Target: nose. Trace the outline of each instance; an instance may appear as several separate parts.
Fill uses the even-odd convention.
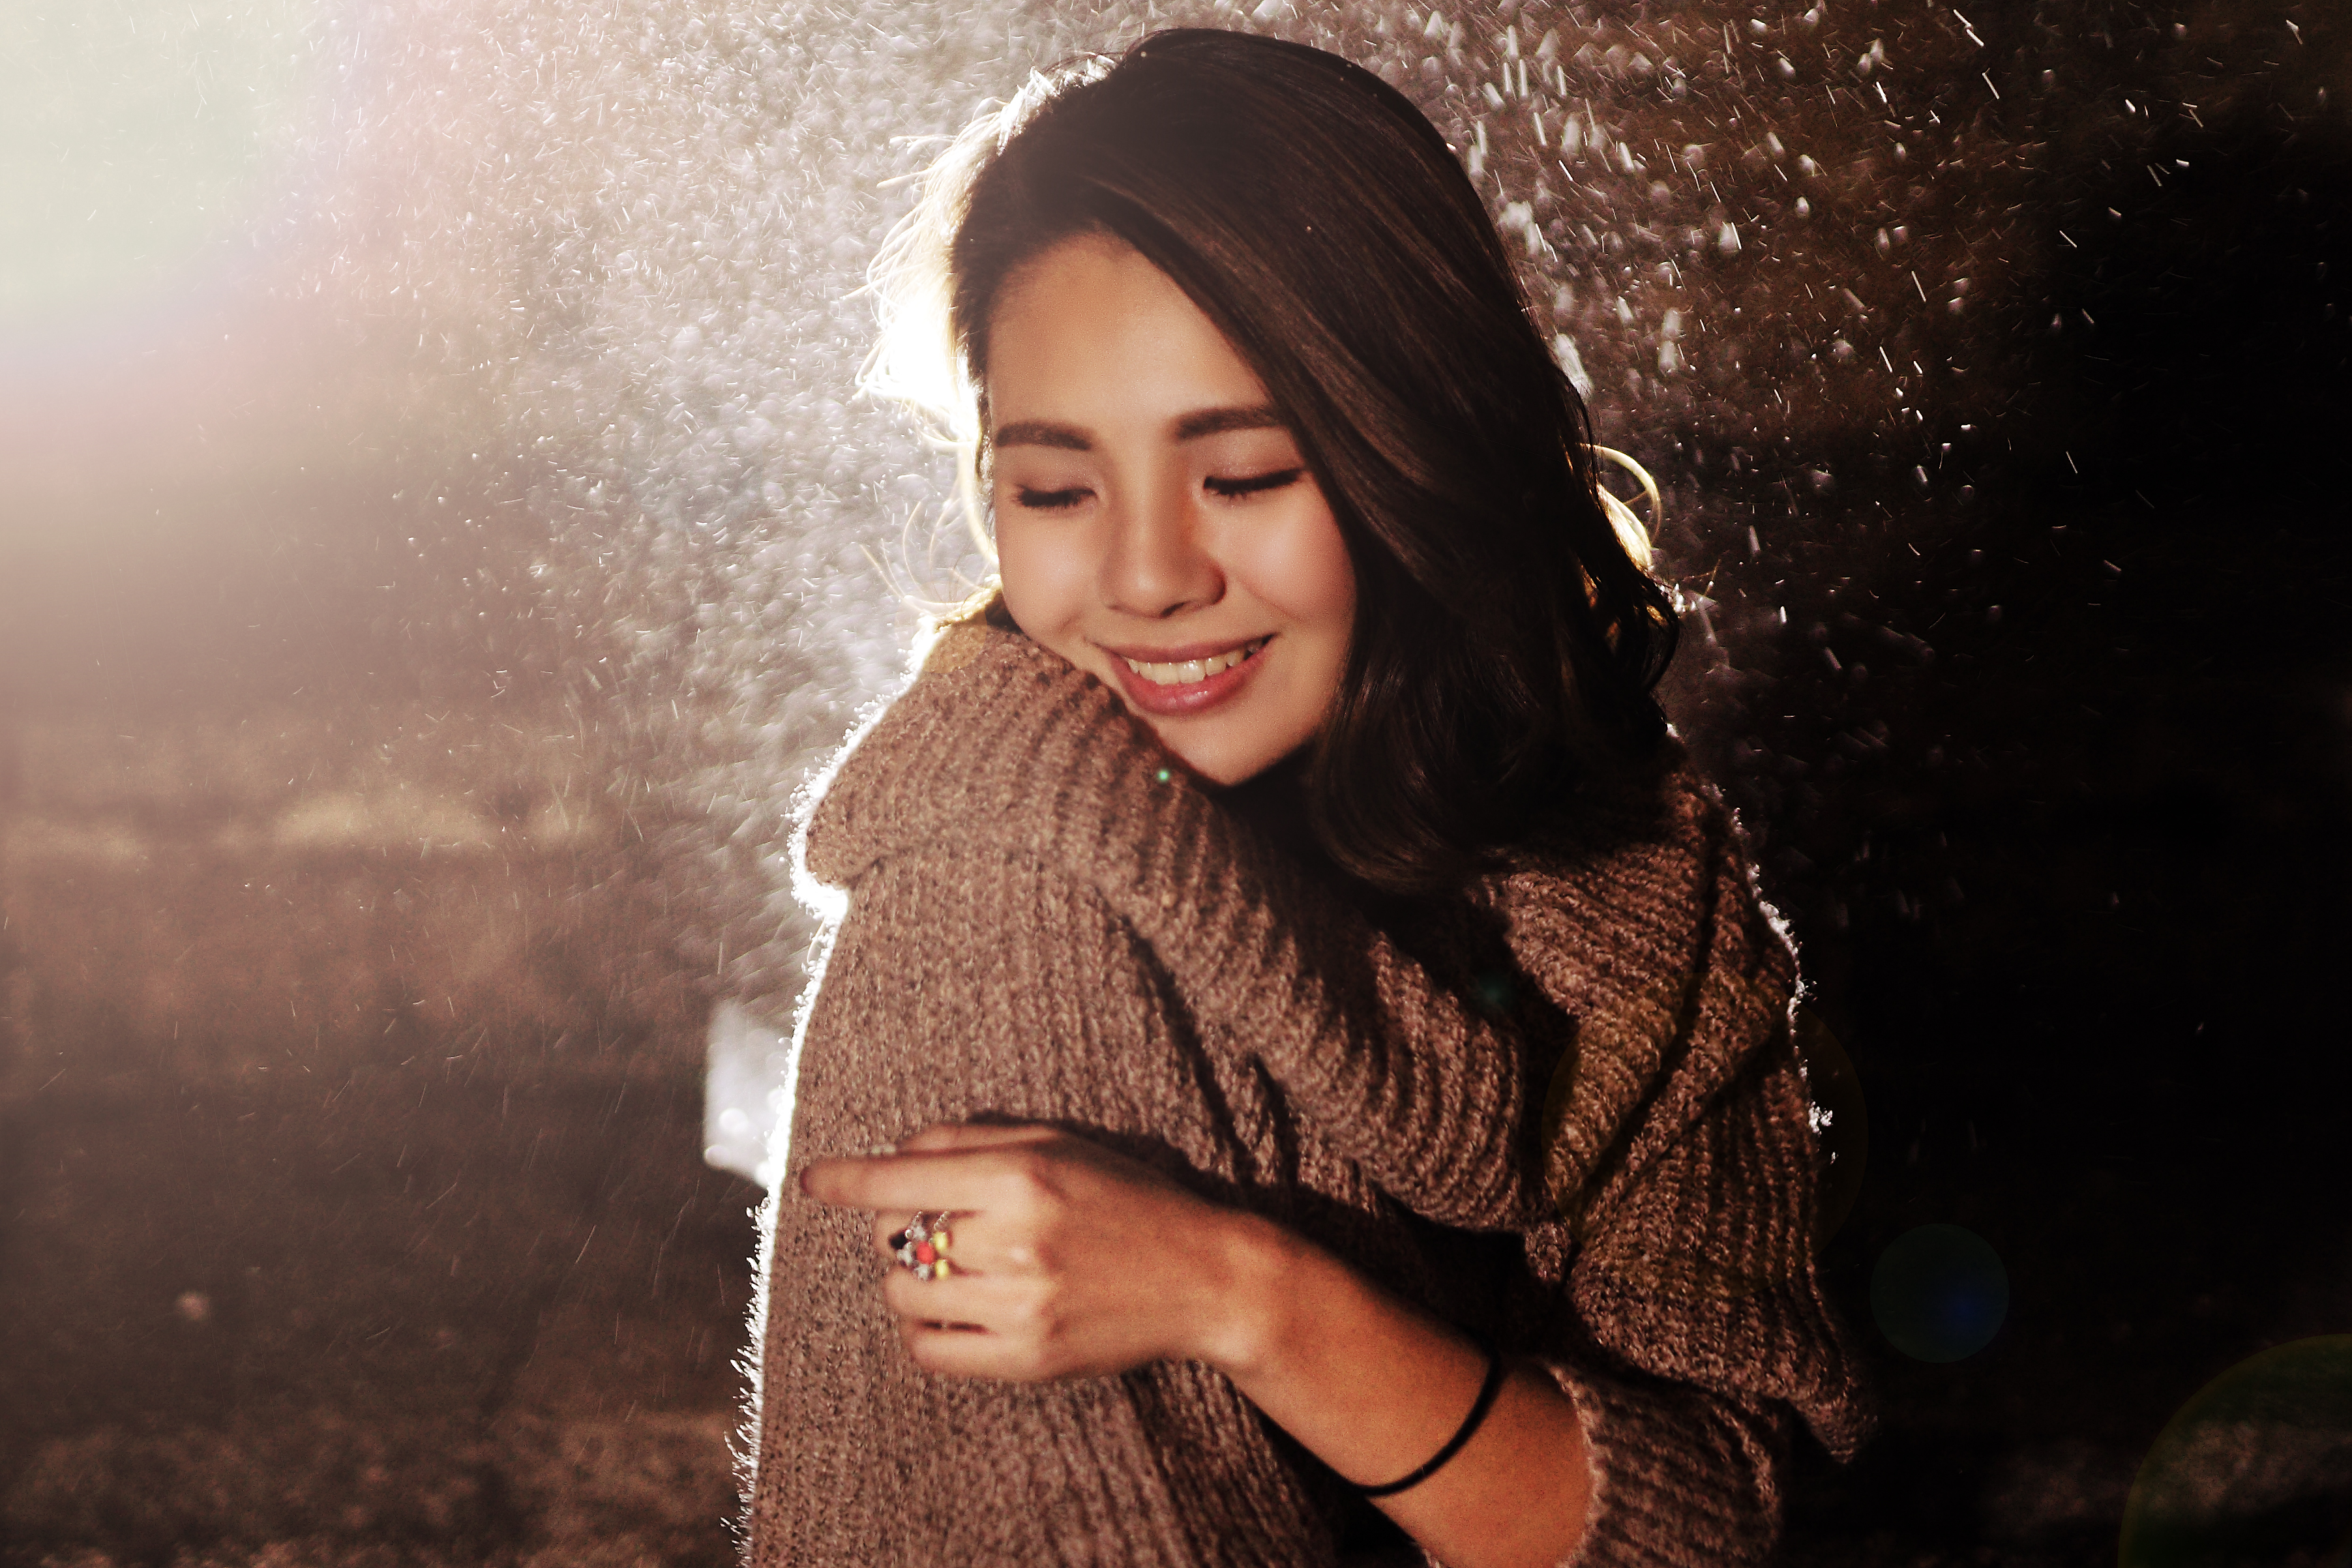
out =
[[[1114,506],[1108,548],[1102,561],[1100,587],[1105,602],[1111,608],[1140,618],[1157,620],[1218,602],[1226,587],[1223,572],[1207,546],[1189,494],[1189,476],[1153,485]]]

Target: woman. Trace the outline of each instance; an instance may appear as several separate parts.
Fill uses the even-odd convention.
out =
[[[1331,55],[1240,35],[1186,30],[1149,38],[1113,66],[1041,82],[958,144],[888,256],[897,327],[940,305],[999,567],[999,592],[941,632],[915,685],[845,753],[803,835],[807,873],[849,895],[803,1023],[784,1181],[770,1214],[751,1557],[763,1563],[1328,1563],[1400,1551],[1452,1565],[1748,1562],[1776,1538],[1780,1458],[1800,1422],[1841,1455],[1863,1432],[1853,1373],[1811,1270],[1815,1150],[1789,1024],[1795,970],[1715,800],[1685,771],[1651,694],[1675,641],[1672,604],[1612,529],[1591,478],[1580,403],[1536,337],[1494,229],[1443,141],[1401,95]]]

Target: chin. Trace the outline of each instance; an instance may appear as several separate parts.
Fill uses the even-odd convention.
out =
[[[1153,723],[1153,728],[1164,745],[1197,776],[1216,786],[1228,787],[1242,784],[1275,768],[1301,748],[1303,742],[1286,744],[1257,742],[1232,738],[1171,734],[1171,727]]]
[[[1178,756],[1206,783],[1221,788],[1228,788],[1246,781],[1263,770],[1263,767],[1247,762],[1234,763],[1223,758],[1196,758],[1179,751]]]

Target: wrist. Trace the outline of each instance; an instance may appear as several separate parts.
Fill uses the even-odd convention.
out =
[[[1312,1245],[1267,1218],[1241,1209],[1218,1209],[1211,1234],[1209,1287],[1187,1354],[1240,1385],[1247,1385],[1264,1368],[1278,1360],[1286,1330],[1287,1306],[1297,1298],[1299,1278],[1312,1263]]]

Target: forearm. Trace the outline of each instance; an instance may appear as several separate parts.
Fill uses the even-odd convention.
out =
[[[1268,1416],[1349,1481],[1373,1486],[1406,1476],[1442,1448],[1469,1414],[1485,1372],[1484,1355],[1466,1335],[1402,1301],[1335,1257],[1263,1218],[1234,1215],[1225,1226],[1226,1308],[1213,1320],[1202,1354]],[[1548,1374],[1525,1364],[1514,1365],[1485,1421],[1468,1443],[1433,1476],[1376,1504],[1448,1568],[1553,1568],[1571,1555],[1582,1538],[1590,1500],[1591,1468],[1577,1408]]]

